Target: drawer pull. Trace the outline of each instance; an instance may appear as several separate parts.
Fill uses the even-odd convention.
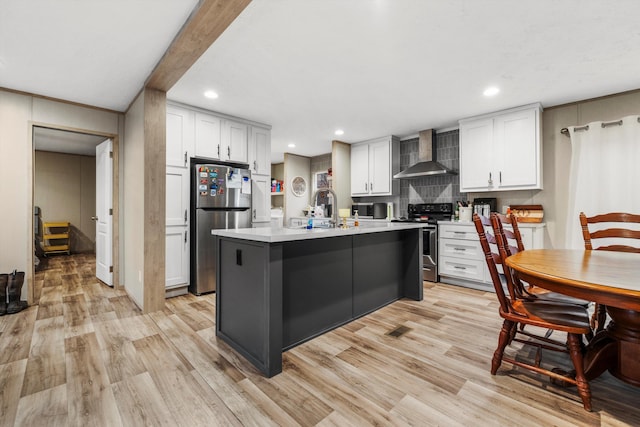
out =
[[[466,251],[466,248],[464,248],[454,247],[454,249],[453,247],[454,251]]]
[[[460,266],[454,266],[455,269],[464,270],[466,270],[466,267]]]

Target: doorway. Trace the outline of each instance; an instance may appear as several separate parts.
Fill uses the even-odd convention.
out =
[[[108,215],[117,214],[117,185],[113,185],[117,161],[117,136],[79,129],[59,128],[46,125],[33,124],[33,194],[34,214],[33,223],[34,265],[33,285],[29,290],[32,303],[38,304],[44,287],[57,285],[67,277],[80,277],[82,282],[89,280],[96,281],[96,249],[103,254],[98,259],[107,260],[106,275],[103,261],[100,279],[111,286],[117,264],[117,241],[115,234],[110,232],[105,242],[104,231],[105,216],[96,211],[107,206]],[[117,221],[112,221],[110,216],[108,221],[117,233]],[[108,161],[95,161],[106,156]],[[105,187],[109,192],[108,197],[104,197]],[[63,228],[51,228],[52,224]]]

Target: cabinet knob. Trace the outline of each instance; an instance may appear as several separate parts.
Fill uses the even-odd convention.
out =
[[[365,182],[365,192],[369,191],[368,190],[368,183]]]
[[[187,223],[188,210],[186,209],[185,208],[184,215],[184,222]]]
[[[93,216],[92,215],[91,220],[96,221],[98,221],[98,217],[97,216]]]
[[[255,220],[257,216],[256,210],[254,207],[253,212],[253,219]]]
[[[489,174],[488,185],[491,185],[489,186],[493,185],[492,177],[492,173],[490,171]]]
[[[253,165],[254,165],[254,169],[256,172],[258,168],[257,167],[257,161],[254,160]]]
[[[184,242],[186,245],[187,241],[187,233],[189,232],[185,231],[184,234]]]
[[[227,147],[228,155],[229,160],[230,158],[230,146]]]

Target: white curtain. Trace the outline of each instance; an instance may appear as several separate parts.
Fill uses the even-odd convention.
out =
[[[640,214],[640,116],[628,116],[621,119],[623,124],[606,125],[612,122],[594,122],[588,124],[588,129],[581,130],[582,126],[568,128],[570,133],[572,149],[566,241],[568,248],[585,248],[579,223],[579,214],[582,210],[588,216],[612,212],[624,212]]]

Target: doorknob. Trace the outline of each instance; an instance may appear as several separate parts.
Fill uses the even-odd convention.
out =
[[[91,220],[96,221],[98,221],[98,217],[97,216],[93,216],[92,215]]]

